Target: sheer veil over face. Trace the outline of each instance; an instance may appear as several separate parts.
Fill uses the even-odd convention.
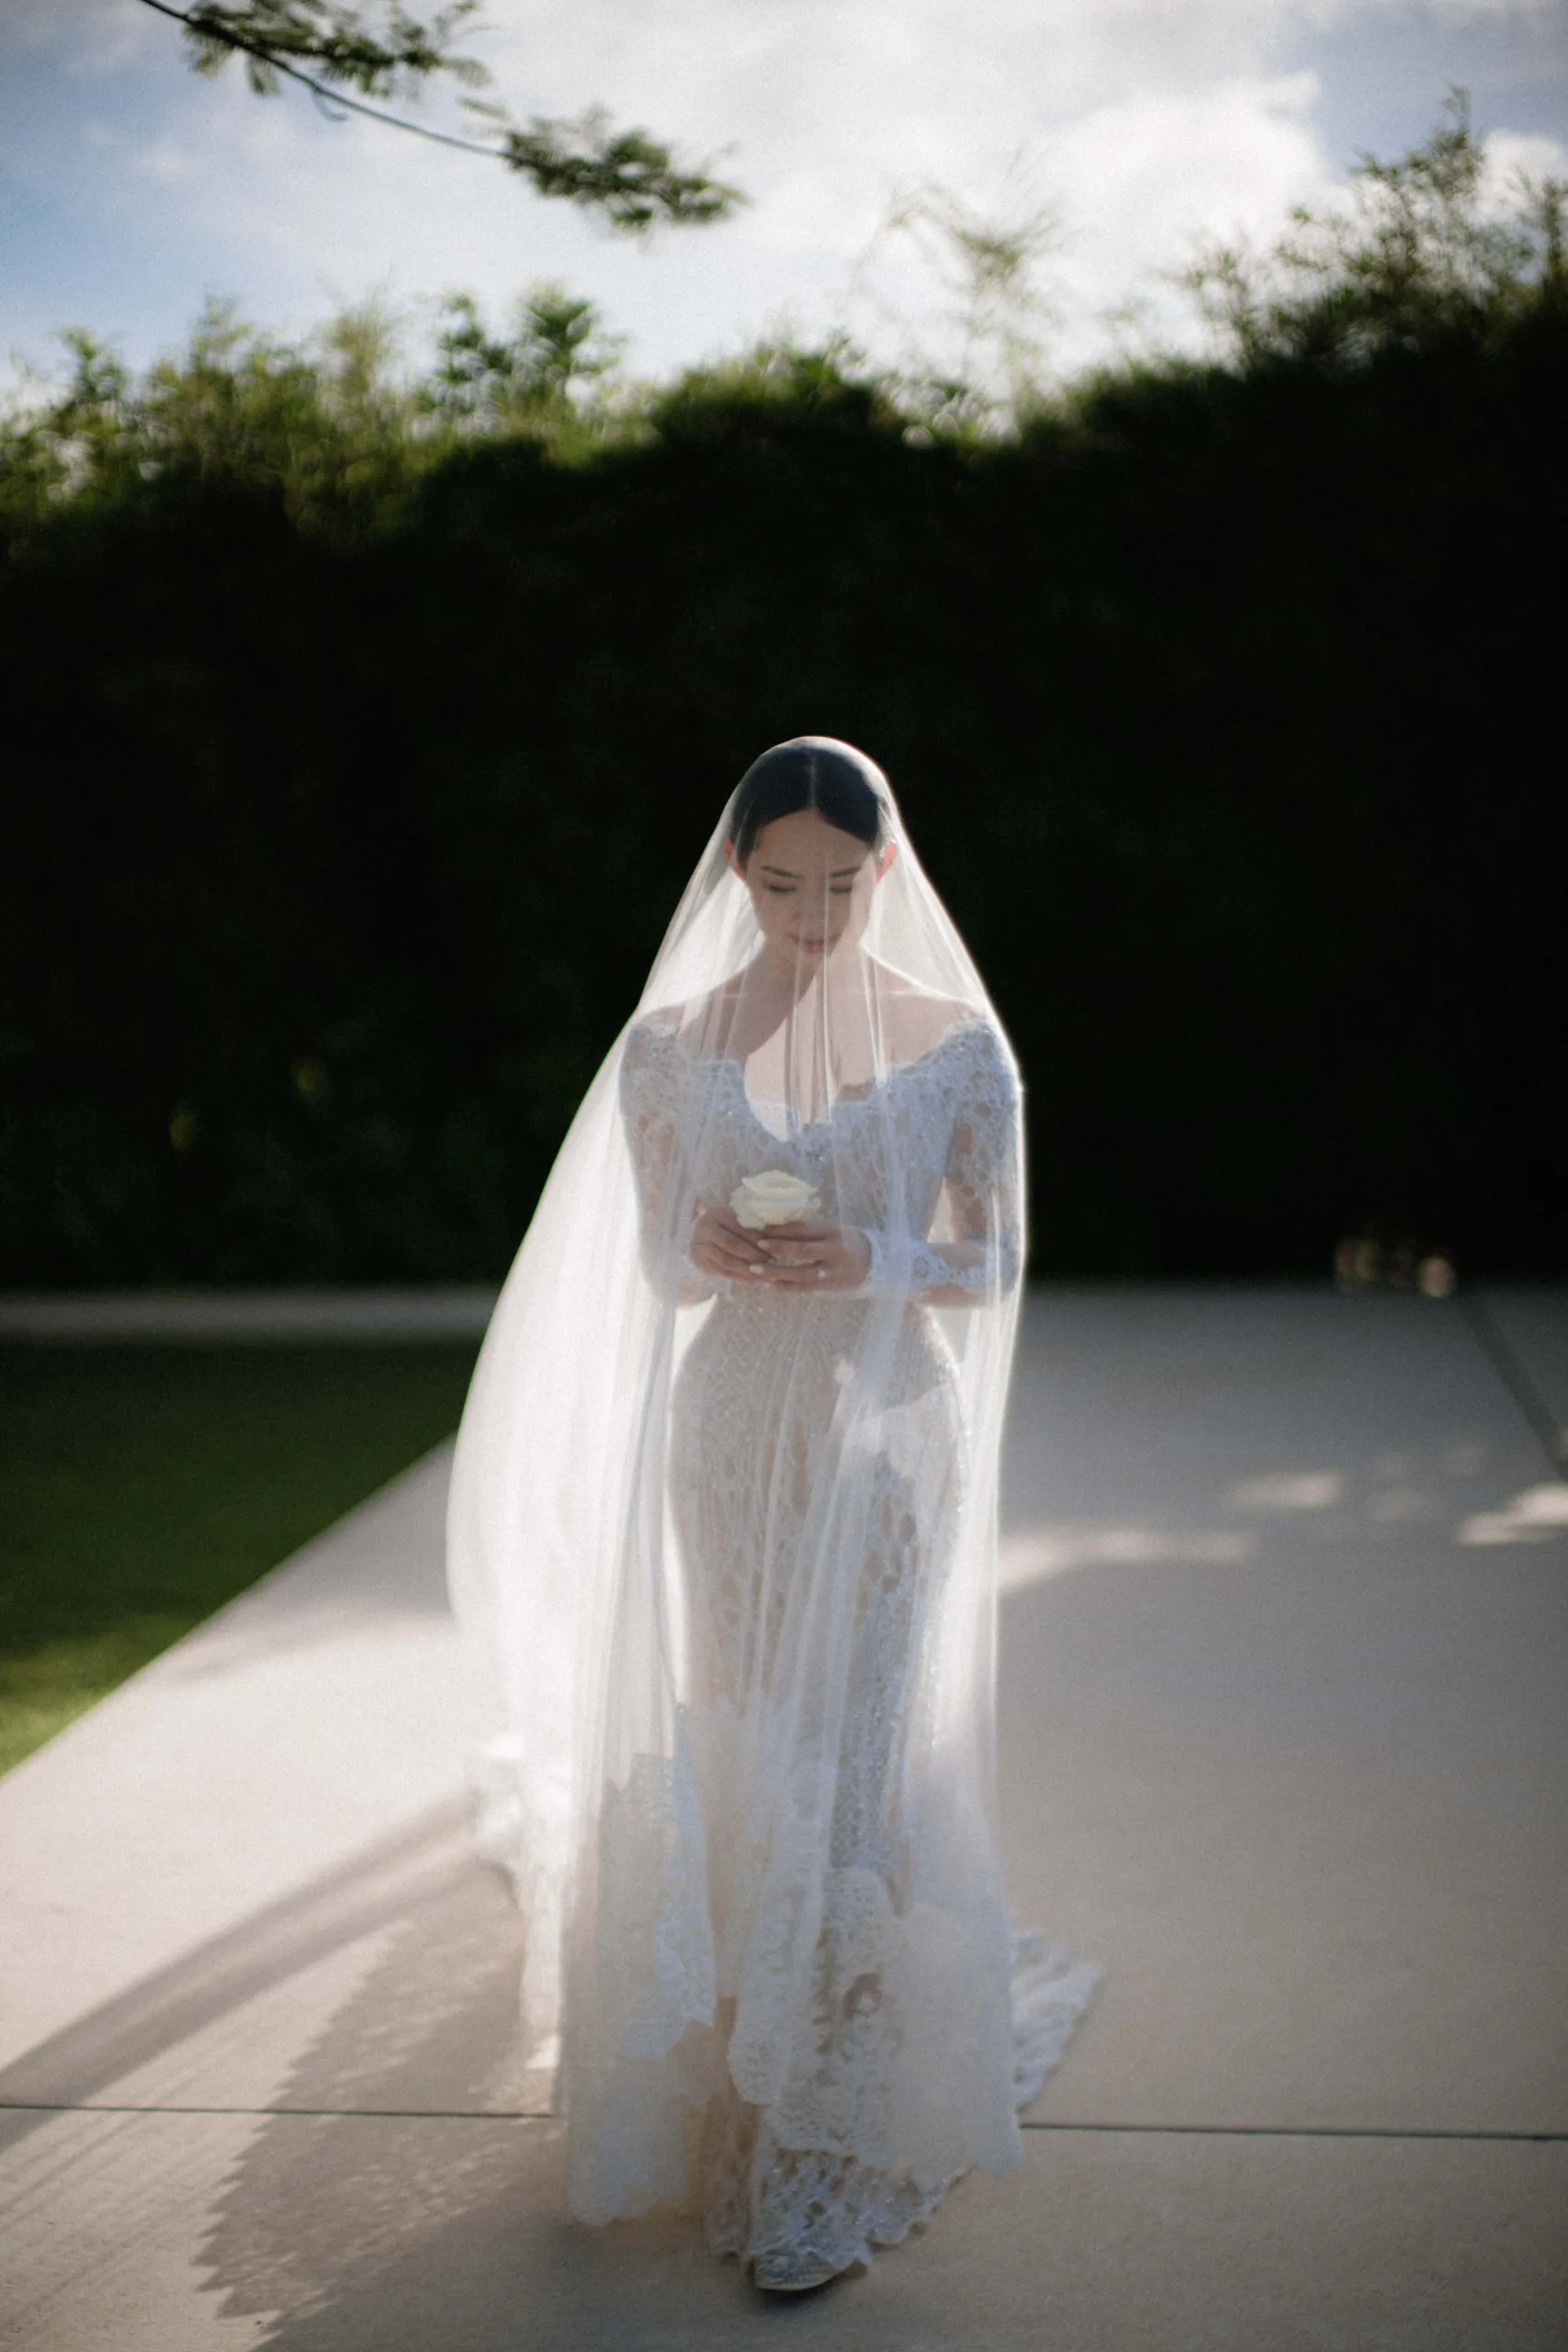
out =
[[[1021,2010],[1018,1948],[998,1887],[992,1791],[996,1476],[1022,1250],[1018,1074],[976,971],[910,847],[882,772],[847,744],[807,737],[764,755],[736,791],[679,903],[638,1005],[575,1118],[491,1324],[459,1433],[448,1530],[453,1604],[490,1695],[486,1833],[512,1869],[527,1917],[525,2018],[541,2058],[560,2051],[574,2211],[596,2221],[689,2195],[693,2114],[707,2118],[703,2196],[715,2245],[744,2254],[807,2225],[841,2253],[898,2236],[963,2169],[1016,2159],[1015,2100],[1049,2065],[1093,1976],[1035,1971],[1046,1997]],[[767,1268],[719,1272],[705,1239],[716,1219],[741,1252],[773,1247]]]

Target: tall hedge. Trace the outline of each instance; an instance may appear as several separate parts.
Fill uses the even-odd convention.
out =
[[[1483,334],[1463,322],[1334,368],[1285,350],[1230,366],[1123,370],[999,438],[930,432],[885,391],[822,360],[688,381],[596,442],[521,430],[454,437],[326,513],[268,463],[128,465],[95,494],[12,502],[0,574],[0,698],[11,757],[0,896],[1,1281],[12,1284],[488,1276],[503,1269],[581,1090],[626,1015],[679,889],[732,781],[762,745],[804,729],[850,737],[889,768],[919,850],[990,981],[1028,1080],[1035,1270],[1080,1274],[1316,1272],[1339,1234],[1375,1216],[1495,1271],[1568,1267],[1554,1102],[1562,1062],[1563,305],[1543,300]]]

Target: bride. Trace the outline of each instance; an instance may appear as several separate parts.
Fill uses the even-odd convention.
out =
[[[480,1763],[487,1843],[512,1869],[528,1924],[523,2009],[536,2064],[559,2066],[572,2212],[594,2223],[671,2201],[701,2210],[711,2243],[772,2291],[816,2287],[902,2238],[970,2167],[999,2172],[1018,2161],[1018,2122],[1089,1996],[1096,1972],[1013,1931],[1000,1892],[992,1791],[997,1467],[1023,1248],[1019,1085],[1011,1056],[968,955],[909,847],[882,771],[847,743],[804,737],[767,751],[743,776],[676,911],[637,1010],[582,1102],[491,1323],[458,1437],[448,1532],[453,1605],[489,1689],[494,1735]]]

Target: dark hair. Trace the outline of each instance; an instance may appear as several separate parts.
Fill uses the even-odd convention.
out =
[[[745,866],[761,830],[776,820],[807,808],[817,810],[828,823],[875,848],[881,844],[888,830],[888,815],[880,772],[870,760],[849,745],[829,739],[805,736],[773,747],[760,756],[746,772],[735,792],[728,831],[739,864]]]

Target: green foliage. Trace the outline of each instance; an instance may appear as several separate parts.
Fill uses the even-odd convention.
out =
[[[491,431],[506,425],[564,420],[574,396],[611,373],[616,363],[618,340],[603,335],[596,307],[552,280],[536,285],[518,306],[513,334],[497,336],[489,330],[472,297],[460,293],[446,298],[434,374],[424,395],[433,413],[473,429]]]
[[[1456,91],[1447,103],[1448,122],[1423,146],[1393,164],[1364,156],[1354,176],[1349,204],[1317,213],[1303,207],[1293,216],[1293,232],[1260,262],[1235,247],[1219,247],[1202,254],[1188,280],[1241,364],[1253,368],[1275,361],[1341,368],[1364,365],[1378,353],[1425,348],[1436,338],[1456,334],[1484,340],[1564,298],[1563,221],[1568,188],[1559,182],[1520,180],[1507,209],[1487,204],[1485,152],[1472,131],[1467,96]]]
[[[525,128],[500,121],[501,151],[511,168],[529,177],[541,195],[568,200],[602,214],[615,229],[638,233],[662,221],[679,225],[710,225],[729,217],[746,200],[736,187],[677,164],[669,147],[640,129],[616,130],[603,108],[592,108],[574,120],[558,120],[536,117]]]
[[[1029,1078],[1036,1267],[1083,1273],[1315,1271],[1371,1215],[1497,1267],[1564,1266],[1563,1188],[1541,1114],[1555,1065],[1563,812],[1540,748],[1557,735],[1567,497],[1560,423],[1568,323],[1546,249],[1417,334],[1301,335],[1219,363],[1111,369],[1005,433],[872,374],[852,350],[772,346],[651,391],[620,380],[584,308],[541,288],[505,329],[454,300],[429,374],[400,374],[387,322],[361,312],[311,347],[281,345],[212,313],[184,356],[134,380],[85,337],[68,386],[20,406],[0,441],[0,699],[28,762],[13,787],[0,877],[0,1281],[50,1283],[456,1276],[502,1271],[578,1097],[634,1001],[671,908],[727,790],[761,745],[810,729],[862,741],[889,766],[920,850],[994,989]]]
[[[19,539],[73,513],[162,509],[181,488],[275,494],[291,522],[363,531],[395,514],[399,500],[453,442],[446,429],[462,413],[439,368],[429,385],[411,383],[398,372],[399,328],[374,304],[342,311],[310,345],[289,344],[248,327],[227,304],[209,303],[181,356],[158,362],[135,385],[117,358],[83,330],[63,336],[73,368],[63,389],[20,409],[0,429],[0,512]],[[525,302],[518,340],[504,347],[514,390],[525,376],[536,409],[547,392],[598,375],[608,362],[595,311],[545,285]],[[453,304],[461,330],[490,350],[474,305],[461,296]]]
[[[491,100],[468,96],[460,104],[485,128],[482,141],[387,113],[366,100],[402,92],[412,96],[444,74],[472,89],[490,84],[488,70],[453,46],[454,37],[478,12],[479,0],[457,0],[425,22],[412,17],[397,0],[382,9],[379,23],[365,8],[333,0],[195,0],[186,8],[163,0],[142,3],[182,26],[192,64],[199,74],[215,74],[235,57],[243,61],[248,85],[257,96],[276,96],[286,82],[304,86],[332,113],[345,109],[448,146],[495,158],[531,182],[538,194],[598,211],[615,230],[640,234],[659,224],[705,225],[726,219],[745,200],[739,189],[678,163],[670,148],[641,129],[617,130],[598,107],[569,120],[535,116],[525,127]]]
[[[457,0],[424,25],[411,17],[400,5],[391,6],[379,33],[367,24],[364,9],[337,5],[337,0],[243,0],[243,5],[222,5],[220,0],[194,0],[190,8],[177,12],[196,70],[214,74],[236,55],[243,61],[248,85],[258,95],[276,95],[288,65],[310,65],[324,82],[374,97],[417,92],[431,76],[446,72],[473,85],[488,79],[482,65],[454,51],[452,36],[479,15],[479,0]]]

